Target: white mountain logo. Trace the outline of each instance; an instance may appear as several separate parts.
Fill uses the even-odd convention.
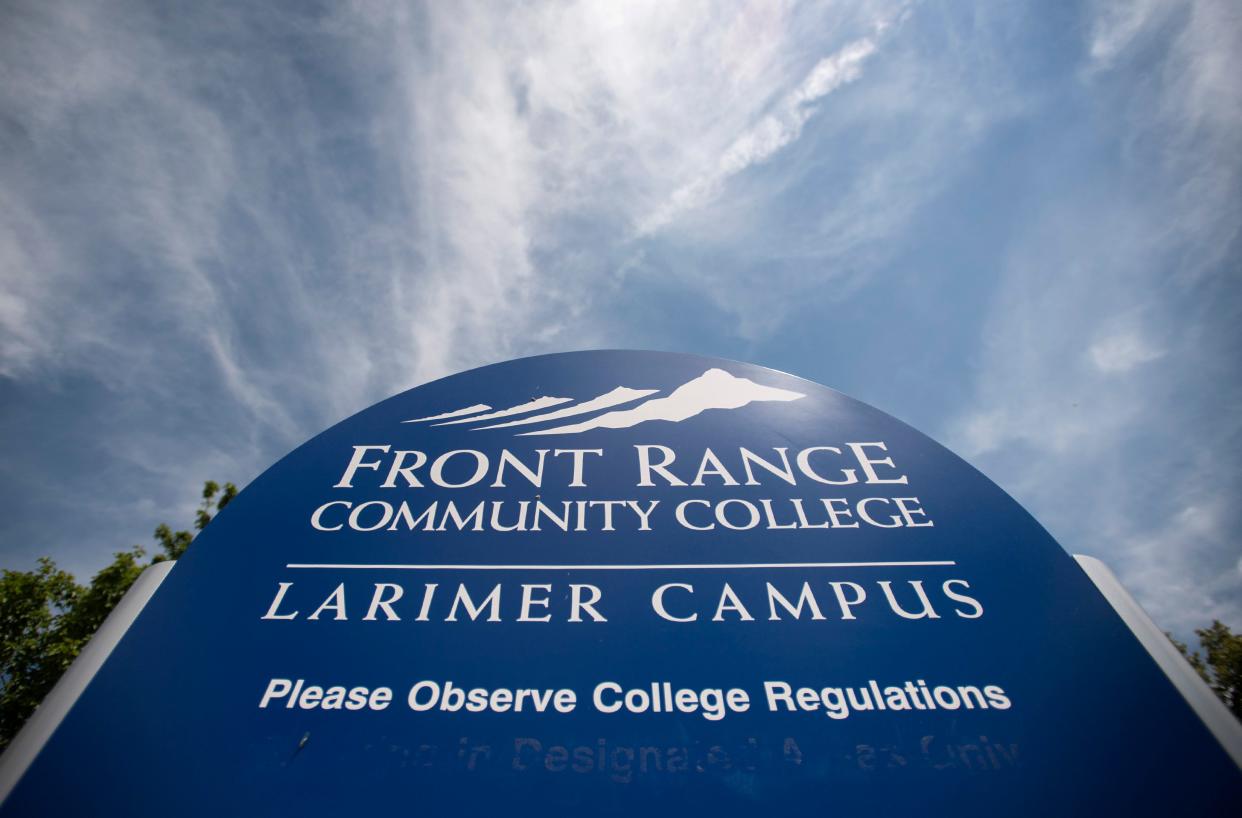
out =
[[[620,387],[581,403],[573,403],[573,398],[544,396],[499,411],[486,404],[478,404],[434,415],[403,421],[403,423],[428,423],[435,426],[471,424],[472,431],[555,423],[550,427],[520,432],[519,436],[566,434],[576,434],[599,428],[619,429],[632,427],[650,421],[682,422],[710,409],[737,409],[754,402],[777,401],[788,402],[806,397],[802,393],[760,385],[748,379],[737,377],[719,368],[713,368],[679,386],[666,396],[647,399],[630,408],[614,409],[579,422],[562,425],[553,422],[629,404],[655,394],[661,390]]]

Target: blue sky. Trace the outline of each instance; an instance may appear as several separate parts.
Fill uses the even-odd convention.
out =
[[[1026,505],[1070,551],[1103,557],[1161,625],[1185,637],[1214,618],[1242,627],[1241,391],[1242,20],[1231,0],[773,3],[309,4],[4,3],[0,18],[0,567],[26,569],[45,553],[84,578],[163,521],[188,526],[203,479],[246,481],[311,435],[384,397],[453,371],[523,355],[580,348],[635,347],[706,353],[764,364],[824,383],[890,412],[955,449]]]

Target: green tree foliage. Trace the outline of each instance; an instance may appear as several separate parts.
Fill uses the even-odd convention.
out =
[[[1214,621],[1210,627],[1196,630],[1203,654],[1197,651],[1191,652],[1185,644],[1170,637],[1177,648],[1235,716],[1242,721],[1242,634],[1233,634],[1229,627],[1218,621]]]
[[[0,698],[0,735],[5,745],[78,653],[82,645],[67,636],[64,624],[66,614],[73,610],[84,589],[76,583],[71,575],[58,569],[50,559],[42,558],[36,571],[22,572],[4,571],[0,581],[0,683],[4,684]]]
[[[129,550],[115,553],[113,561],[95,575],[88,585],[79,585],[72,575],[57,568],[53,561],[43,557],[34,571],[4,571],[0,577],[0,750],[5,747],[146,567],[144,549],[136,545]],[[199,532],[238,494],[235,485],[207,481],[193,527]],[[162,523],[153,533],[160,549],[150,563],[179,558],[196,536],[188,530],[174,531]]]
[[[225,483],[223,489],[214,481],[207,481],[204,485],[201,504],[196,513],[195,530],[202,531],[218,511],[224,508],[236,495],[238,490],[232,483]],[[153,563],[177,559],[183,554],[195,535],[188,531],[172,531],[167,524],[161,524],[156,528],[154,536],[161,546],[161,552],[152,559]]]

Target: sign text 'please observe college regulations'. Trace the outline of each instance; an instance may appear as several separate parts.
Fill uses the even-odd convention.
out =
[[[552,815],[569,810],[649,814],[1020,815],[1177,812],[1237,801],[1242,774],[1077,565],[1022,508],[968,464],[903,423],[819,385],[756,366],[686,355],[609,351],[526,358],[455,375],[393,397],[327,430],[266,471],[218,517],[174,568],[7,800],[0,815],[26,814],[51,797],[68,814],[385,814]]]

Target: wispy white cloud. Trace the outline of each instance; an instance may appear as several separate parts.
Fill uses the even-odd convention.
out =
[[[712,171],[676,189],[666,202],[640,224],[639,232],[650,233],[666,225],[682,213],[701,206],[720,194],[726,181],[754,164],[762,162],[799,137],[806,122],[817,110],[817,102],[841,86],[859,78],[865,61],[876,52],[876,38],[868,37],[851,42],[835,53],[819,61],[801,83],[776,104],[775,108],[735,139],[723,153]]]
[[[733,175],[795,138],[824,96],[854,78],[904,4],[831,5],[768,3],[725,11],[710,3],[533,6],[498,15],[484,3],[418,8],[397,2],[347,6],[328,17],[269,17],[260,11],[227,10],[210,21],[226,48],[208,55],[179,49],[183,30],[135,5],[107,15],[88,6],[25,7],[7,27],[5,107],[18,123],[25,146],[57,170],[59,185],[41,191],[38,163],[12,161],[4,169],[7,187],[36,202],[32,234],[56,235],[44,248],[5,243],[4,258],[61,255],[55,263],[41,260],[36,284],[8,287],[2,310],[6,370],[72,363],[91,371],[100,357],[119,361],[138,355],[160,369],[162,356],[141,349],[140,321],[116,320],[119,313],[176,313],[190,345],[256,421],[284,429],[309,421],[271,413],[272,404],[329,379],[334,403],[311,422],[319,423],[399,387],[475,364],[557,346],[600,343],[598,312],[610,292],[585,281],[607,275],[611,259],[635,252],[633,228],[710,167]],[[247,63],[277,28],[331,55],[338,75],[306,75],[281,52]],[[138,256],[100,316],[78,314],[108,283],[79,273],[95,265],[101,244]],[[278,326],[303,338],[299,357],[324,363],[315,379],[276,355]],[[280,316],[267,326],[235,309],[261,269],[266,306]],[[567,223],[586,219],[614,235],[601,246],[566,247]],[[74,242],[62,238],[88,212],[95,223]],[[809,59],[834,40],[842,43],[826,58]],[[13,283],[23,262],[11,261],[3,274]],[[91,143],[64,142],[74,132],[90,133]],[[321,109],[347,100],[346,112]],[[340,98],[324,104],[335,82]],[[143,378],[143,363],[125,368]]]
[[[668,277],[705,307],[731,316],[729,337],[765,338],[806,292],[847,294],[881,267],[896,232],[941,184],[981,110],[944,72],[894,36],[907,3],[861,0],[857,3],[769,2],[725,8],[710,2],[528,5],[498,13],[488,4],[367,3],[338,6],[329,15],[226,4],[166,18],[142,4],[13,4],[0,31],[4,152],[0,160],[0,373],[31,386],[82,376],[99,381],[125,413],[94,434],[124,449],[186,453],[185,429],[127,428],[124,417],[194,418],[196,459],[234,435],[247,441],[216,466],[243,481],[292,445],[338,418],[407,386],[478,364],[550,349],[648,343],[651,334],[614,311],[612,301],[644,279]],[[811,127],[822,128],[817,156],[842,154],[861,137],[880,146],[862,163],[847,162],[830,200],[818,199],[784,229],[773,230],[779,203],[821,159],[774,162],[808,141]],[[702,254],[671,256],[638,228],[681,191],[712,177],[739,189],[684,212],[658,240],[703,248]],[[165,476],[138,460],[145,488],[167,497]],[[867,93],[848,101],[837,91],[866,83]],[[940,92],[934,110],[920,99],[933,84]],[[743,169],[772,174],[759,182]]]
[[[1187,638],[1194,629],[1204,627],[1214,619],[1236,624],[1238,620],[1237,599],[1242,577],[1225,544],[1232,540],[1231,529],[1233,523],[1228,512],[1230,497],[1208,486],[1198,486],[1189,492],[1194,498],[1191,504],[1173,507],[1158,527],[1145,531],[1122,530],[1117,533],[1129,537],[1118,565],[1128,587],[1161,625]]]
[[[0,288],[0,376],[15,378],[29,372],[40,362],[48,359],[52,351],[54,333],[49,325],[44,302],[49,293],[40,280],[40,268],[57,268],[54,243],[43,234],[43,226],[22,204],[0,189],[0,269],[4,286]]]
[[[1178,5],[1167,0],[1131,0],[1127,2],[1108,1],[1097,2],[1092,23],[1089,52],[1094,68],[1107,68],[1158,17],[1162,17]]]
[[[1139,365],[1160,359],[1166,352],[1152,345],[1139,333],[1131,330],[1108,335],[1095,341],[1088,350],[1088,355],[1091,361],[1098,370],[1105,373],[1124,373]]]
[[[1236,319],[1229,248],[1236,246],[1242,208],[1237,192],[1242,175],[1242,111],[1235,88],[1242,73],[1238,22],[1228,3],[1206,2],[1098,3],[1079,83],[1111,117],[1122,117],[1125,127],[1116,138],[1117,166],[1100,165],[1046,202],[1011,243],[985,328],[975,401],[958,413],[947,437],[1034,512],[1067,547],[1106,559],[1159,622],[1184,636],[1214,618],[1242,624],[1242,578],[1234,567],[1239,516],[1227,500],[1242,484],[1235,454],[1242,439],[1235,408],[1242,395],[1236,375]],[[1138,59],[1142,72],[1127,70]]]

